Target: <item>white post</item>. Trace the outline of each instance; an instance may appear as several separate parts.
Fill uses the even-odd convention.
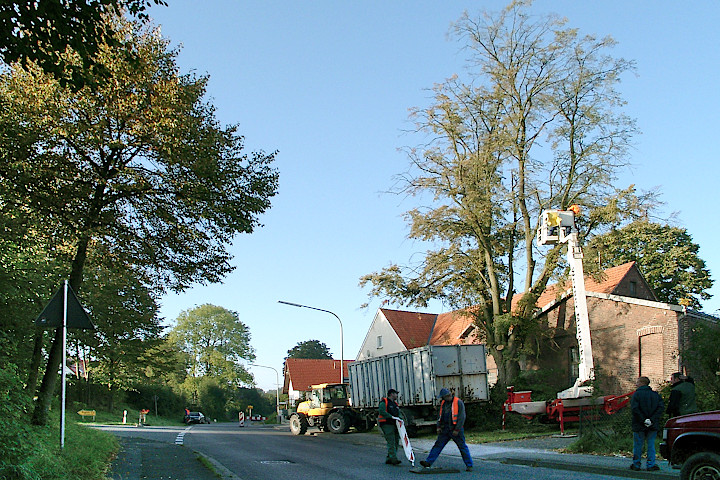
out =
[[[63,317],[62,330],[62,350],[61,373],[61,417],[60,440],[60,446],[61,450],[64,449],[65,430],[66,398],[66,361],[67,339],[67,323],[68,301],[68,281],[65,279],[64,286]]]

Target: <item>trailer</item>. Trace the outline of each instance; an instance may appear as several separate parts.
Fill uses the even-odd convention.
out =
[[[377,424],[378,406],[381,400],[391,388],[398,391],[398,403],[409,434],[414,434],[419,427],[436,424],[440,400],[437,395],[441,388],[447,388],[467,404],[489,400],[488,377],[485,345],[452,345],[427,346],[355,362],[348,365],[350,384],[328,383],[313,385],[309,400],[301,403],[290,417],[290,430],[295,435],[305,434],[310,426],[338,434],[346,433],[351,427],[360,432],[369,430]]]
[[[441,401],[436,397],[441,388],[446,388],[452,392],[466,404],[489,401],[488,375],[485,345],[472,345],[430,345],[396,353],[354,362],[348,366],[352,407],[372,415],[376,415],[379,402],[391,388],[398,391],[398,402],[410,433],[420,427],[435,424],[437,420],[437,410]]]

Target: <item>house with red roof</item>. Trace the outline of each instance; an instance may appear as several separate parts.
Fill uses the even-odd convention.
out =
[[[665,382],[673,372],[691,369],[680,356],[680,341],[686,341],[688,329],[697,321],[720,321],[716,318],[675,305],[659,302],[634,261],[605,270],[600,280],[589,276],[585,280],[595,369],[602,378],[604,388],[619,393],[633,390],[636,377],[641,375],[649,377],[654,387]],[[436,345],[481,343],[482,339],[470,316],[459,311],[437,314],[398,311],[380,308],[377,312],[356,360],[390,354],[424,345]],[[559,391],[573,384],[577,375],[578,351],[571,281],[549,285],[537,301],[537,315],[541,326],[539,334],[526,342],[532,352],[521,358],[521,370],[551,370]],[[497,379],[497,369],[493,358],[489,355],[487,360],[490,384]],[[523,294],[516,294],[512,301],[513,309]]]
[[[332,359],[314,359],[286,358],[284,368],[284,378],[283,393],[288,394],[288,398],[291,405],[295,405],[297,400],[301,398],[303,393],[311,391],[313,385],[325,383],[341,383],[341,378],[340,373],[341,361]],[[354,360],[345,360],[341,363],[343,372],[342,381],[346,383],[348,380],[348,364]]]

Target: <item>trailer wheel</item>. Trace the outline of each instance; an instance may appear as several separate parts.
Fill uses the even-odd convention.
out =
[[[293,413],[290,418],[290,430],[293,435],[302,435],[306,433],[308,428],[308,422],[306,418],[296,413]]]
[[[376,423],[372,420],[365,418],[360,418],[354,426],[356,430],[356,431],[361,433],[366,432],[374,428],[375,424]]]
[[[338,411],[333,412],[328,416],[326,426],[329,431],[335,434],[342,434],[347,432],[349,428],[349,422],[347,417],[342,413]]]

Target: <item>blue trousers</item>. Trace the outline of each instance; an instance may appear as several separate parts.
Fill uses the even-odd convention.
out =
[[[431,464],[437,459],[443,449],[450,440],[454,441],[458,448],[464,461],[465,465],[469,467],[473,466],[473,462],[467,445],[466,444],[464,434],[464,430],[460,429],[458,436],[452,436],[452,429],[443,429],[439,435],[436,441],[428,455],[426,461]]]
[[[644,444],[647,443],[647,458],[646,467],[649,468],[653,467],[656,463],[655,439],[658,431],[648,430],[647,431],[633,432],[633,465],[638,468],[640,468]]]

